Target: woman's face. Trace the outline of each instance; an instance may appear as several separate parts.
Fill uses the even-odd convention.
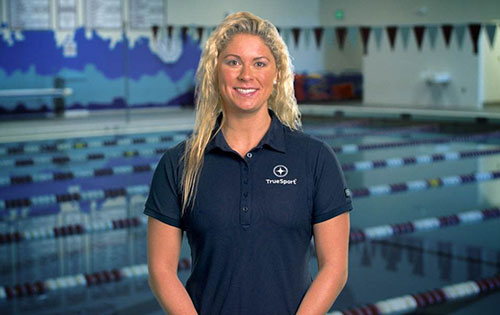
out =
[[[264,107],[267,109],[267,101],[270,96],[273,89],[273,84],[277,77],[276,62],[269,48],[259,36],[247,34],[236,34],[221,52],[218,57],[217,70],[219,91],[222,97],[224,110],[232,112],[255,112]]]

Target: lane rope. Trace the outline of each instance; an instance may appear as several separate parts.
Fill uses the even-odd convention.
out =
[[[50,156],[42,156],[31,158],[9,159],[0,159],[0,167],[19,167],[46,164],[50,164],[63,165],[72,162],[85,162],[89,161],[123,157],[128,157],[149,156],[164,153],[169,147],[158,147],[147,149],[129,150],[118,152],[106,152],[108,153],[97,152],[85,154],[77,154]],[[426,144],[441,144],[455,142],[462,142],[483,140],[487,139],[500,137],[500,131],[495,132],[455,137],[437,138],[395,142],[389,142],[357,145],[355,144],[348,144],[336,147],[332,145],[332,149],[337,153],[342,154],[347,154],[356,153],[361,151],[415,146]]]
[[[429,290],[422,293],[409,294],[380,301],[372,304],[368,304],[363,306],[346,310],[327,313],[327,315],[362,315],[385,314],[404,314],[425,308],[432,305],[437,305],[472,297],[483,295],[500,290],[500,273],[493,276],[472,281],[468,281],[450,285],[441,288]]]
[[[335,139],[360,137],[377,135],[382,135],[396,133],[399,135],[404,135],[419,132],[426,132],[439,130],[437,125],[424,125],[422,126],[413,126],[409,127],[388,129],[378,130],[372,130],[354,133],[330,134],[311,134],[314,136],[321,139]]]
[[[467,224],[479,223],[488,220],[500,218],[500,207],[494,207],[486,209],[478,210],[473,210],[445,216],[432,217],[396,224],[389,224],[371,227],[350,232],[350,243],[353,244],[371,240],[378,240],[411,233],[441,229],[449,227]]]
[[[123,175],[145,172],[152,172],[156,167],[157,163],[151,163],[142,165],[128,166],[130,165],[105,168],[94,168],[80,169],[76,171],[68,170],[63,172],[61,171],[46,173],[6,176],[0,176],[0,187],[5,186],[53,181],[71,180],[77,178],[100,177],[104,176]],[[341,166],[344,171],[366,171],[390,167],[393,168],[414,165],[434,163],[446,161],[454,161],[464,159],[500,154],[500,148],[493,148],[495,149],[454,152],[438,153],[430,155],[426,155],[398,158],[391,158],[383,160],[361,161],[349,163],[343,163]]]
[[[17,198],[5,200],[0,200],[0,219],[8,215],[7,211],[2,210],[25,208],[29,208],[33,206],[48,206],[66,202],[75,202],[100,200],[137,195],[146,195],[149,191],[149,185],[132,185],[134,186],[91,190],[79,192],[59,194],[51,194],[22,198]],[[352,198],[358,198],[394,194],[409,191],[421,191],[439,187],[463,185],[478,182],[484,182],[494,180],[500,178],[500,170],[495,171],[475,173],[422,180],[415,180],[402,183],[389,184],[353,189],[351,193]],[[28,213],[23,211],[25,216]]]
[[[77,150],[92,148],[103,148],[116,147],[145,144],[152,144],[173,142],[178,143],[185,139],[191,131],[180,131],[177,133],[172,135],[156,136],[151,136],[131,138],[127,137],[119,139],[107,140],[81,141],[67,142],[69,141],[61,142],[55,142],[40,144],[21,143],[13,146],[0,147],[0,155],[15,155],[41,153],[52,153],[64,151]]]
[[[381,160],[368,160],[342,164],[342,169],[345,171],[365,171],[382,168],[391,167],[391,168],[398,167],[402,167],[412,165],[426,164],[447,161],[452,161],[471,158],[500,154],[500,148],[495,148],[493,149],[468,151],[439,153],[434,154],[397,158],[392,158]]]
[[[47,279],[42,281],[28,282],[11,286],[0,286],[0,300],[19,298],[36,295],[40,295],[54,291],[69,289],[77,287],[90,287],[113,282],[119,282],[123,280],[137,278],[143,278],[148,276],[148,268],[147,264],[141,264],[91,273],[71,275]],[[190,270],[192,261],[188,258],[183,258],[179,260],[178,271],[183,271]]]
[[[428,231],[467,224],[480,223],[489,220],[500,218],[500,210],[499,206],[480,210],[473,210],[445,216],[432,217],[401,223],[376,226],[358,230],[354,230],[350,232],[350,244],[354,244],[372,240],[379,240],[410,233]],[[146,215],[138,217],[133,217],[88,223],[84,224],[74,224],[52,227],[43,227],[32,229],[4,233],[0,233],[0,246],[25,241],[59,238],[80,235],[123,229],[129,229],[147,225],[148,219]]]
[[[0,143],[0,155],[11,155],[31,153],[48,153],[60,151],[76,150],[88,148],[113,147],[116,146],[127,146],[137,144],[171,142],[179,142],[185,139],[188,135],[192,133],[192,130],[179,130],[170,135],[158,136],[133,137],[117,138],[110,140],[97,140],[91,141],[71,140],[60,140],[41,143],[34,143],[29,141],[23,142],[18,142],[14,145]],[[327,126],[322,126],[307,128],[307,131],[323,130],[329,128],[350,127],[363,126],[372,123],[368,120],[355,120],[357,121],[342,122]],[[408,128],[421,128],[425,126],[413,126]],[[424,127],[429,127],[429,124]]]
[[[153,144],[169,142],[179,142],[185,139],[192,132],[182,130],[172,135],[136,137],[107,140],[53,142],[40,144],[18,143],[16,145],[0,146],[0,155],[16,155],[42,153],[52,153],[64,151],[77,150],[92,148],[102,148],[127,146],[145,144]],[[331,139],[351,137],[360,137],[368,135],[380,135],[393,133],[404,134],[415,132],[423,132],[434,131],[438,129],[437,125],[433,124],[431,125],[413,126],[389,129],[364,131],[362,132],[342,134],[334,133],[314,135],[323,139]],[[325,130],[325,126],[322,130]],[[309,131],[314,131],[314,129]]]
[[[415,180],[406,182],[373,186],[354,189],[352,191],[352,198],[358,198],[372,196],[377,196],[395,194],[403,192],[428,190],[429,189],[440,187],[456,186],[478,182],[483,182],[493,180],[500,178],[500,170],[494,170],[496,171],[474,173],[444,177],[440,177],[422,180]]]
[[[500,131],[495,131],[495,132],[476,134],[472,135],[468,135],[453,137],[447,137],[426,139],[406,141],[394,142],[389,142],[369,144],[363,144],[359,145],[353,144],[349,144],[335,147],[334,145],[332,148],[336,153],[343,154],[347,154],[356,153],[362,151],[381,149],[394,148],[406,147],[411,146],[416,146],[424,144],[442,144],[454,142],[465,142],[483,140],[500,137]]]

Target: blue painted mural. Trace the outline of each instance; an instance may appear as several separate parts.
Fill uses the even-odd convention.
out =
[[[73,89],[73,94],[65,99],[65,109],[111,109],[128,107],[132,108],[162,106],[189,105],[193,103],[194,75],[201,53],[198,43],[188,36],[185,41],[178,39],[179,53],[177,57],[167,60],[150,48],[155,46],[149,37],[138,37],[132,44],[125,34],[116,40],[104,38],[94,31],[88,32],[83,28],[78,28],[73,34],[66,37],[63,42],[58,44],[55,31],[42,31],[4,32],[0,40],[0,90],[15,89],[52,88],[57,77],[63,79],[64,86]],[[7,114],[33,112],[49,112],[54,110],[53,100],[48,97],[32,97],[28,98],[0,98],[0,114]],[[66,44],[73,51],[68,54]]]

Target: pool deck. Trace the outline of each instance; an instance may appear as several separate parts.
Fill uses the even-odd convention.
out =
[[[26,118],[13,120],[0,119],[0,143],[19,141],[41,140],[109,135],[142,133],[175,130],[191,129],[194,123],[194,113],[192,108],[185,108],[171,107],[167,108],[123,110],[102,110],[93,112],[83,111],[73,111],[65,113],[62,117],[51,116]],[[300,110],[304,116],[389,119],[418,120],[479,123],[500,125],[500,106],[489,106],[482,110],[419,108],[362,105],[357,103],[346,103],[344,104],[308,104],[300,105]]]
[[[393,119],[447,121],[489,123],[500,124],[500,106],[489,106],[484,109],[473,110],[461,108],[452,109],[434,108],[427,107],[425,108],[414,108],[398,106],[367,105],[363,105],[355,103],[345,103],[347,104],[323,105],[317,105],[313,104],[307,105],[301,105],[300,109],[303,115],[324,116],[340,116],[352,118],[384,118]]]

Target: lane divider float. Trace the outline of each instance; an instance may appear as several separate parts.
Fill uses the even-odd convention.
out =
[[[5,200],[0,200],[0,219],[8,214],[4,210],[8,209],[25,208],[35,206],[48,206],[66,202],[94,201],[136,195],[146,195],[149,191],[149,185],[135,185],[133,186],[91,190],[80,192],[57,194],[51,194],[22,198],[17,198]],[[476,182],[482,182],[494,180],[500,178],[500,170],[495,171],[475,173],[423,180],[416,180],[403,183],[389,184],[353,189],[351,194],[352,198],[356,198],[394,194],[409,191],[420,191],[439,187],[464,185]]]
[[[326,314],[329,315],[363,315],[386,314],[404,314],[420,310],[429,306],[442,304],[467,298],[483,295],[500,290],[500,273],[493,276],[472,281],[468,281],[451,285],[436,289],[429,290],[422,293],[410,294],[384,300],[371,304],[359,307],[341,311],[334,311]]]
[[[474,158],[493,155],[500,154],[500,148],[496,148],[492,149],[454,152],[439,153],[433,154],[399,158],[391,158],[383,160],[361,161],[341,164],[344,171],[365,171],[382,168],[391,167],[401,167],[411,165],[426,164],[447,161],[452,161],[470,158]]]
[[[60,141],[41,144],[20,143],[13,146],[0,146],[0,155],[14,155],[40,153],[53,153],[63,151],[87,149],[88,148],[93,148],[125,146],[145,144],[150,144],[170,142],[179,142],[185,139],[192,131],[179,131],[179,132],[171,135],[157,136],[152,136],[131,138],[127,137],[119,139],[88,141],[60,142]]]
[[[381,149],[396,148],[404,147],[415,146],[426,144],[441,144],[455,142],[465,142],[483,140],[492,138],[496,138],[500,137],[500,131],[495,131],[495,132],[467,135],[452,137],[433,138],[427,139],[394,142],[390,142],[367,144],[355,145],[357,144],[348,144],[340,146],[335,147],[335,146],[332,147],[335,152],[341,154],[345,154],[356,153],[362,151]]]
[[[157,163],[146,164],[130,166],[130,165],[111,167],[109,168],[81,169],[74,171],[68,170],[63,172],[59,171],[51,173],[44,173],[7,176],[0,176],[0,187],[3,186],[36,183],[51,181],[56,181],[69,180],[77,178],[96,177],[131,174],[145,172],[152,172],[156,167]],[[365,171],[389,167],[402,167],[412,165],[435,163],[445,161],[451,161],[500,154],[500,147],[494,149],[454,152],[438,153],[430,155],[424,155],[411,157],[395,158],[391,158],[383,160],[363,161],[342,164],[341,166],[344,171]]]
[[[148,268],[147,264],[140,264],[125,267],[85,274],[81,274],[71,275],[54,278],[50,278],[42,281],[28,282],[11,286],[0,286],[0,300],[11,299],[44,294],[49,292],[79,287],[90,287],[113,282],[119,282],[123,280],[137,278],[143,278],[148,276]],[[192,261],[188,258],[183,258],[179,260],[178,271],[183,271],[190,270]]]
[[[64,165],[73,162],[84,162],[96,160],[125,157],[129,157],[150,156],[164,153],[171,146],[147,149],[135,150],[128,150],[120,152],[110,152],[104,153],[100,152],[96,152],[85,154],[76,154],[52,156],[42,156],[31,158],[9,159],[0,159],[0,167],[20,167],[47,164]],[[336,147],[332,145],[332,149],[337,153],[342,154],[356,153],[361,151],[416,146],[424,144],[441,144],[455,142],[460,142],[475,141],[500,137],[500,131],[495,132],[456,137],[436,138],[417,140],[406,141],[356,145],[357,144],[348,144]]]
[[[416,180],[400,183],[388,184],[352,189],[352,197],[357,198],[373,196],[387,195],[410,191],[421,191],[439,187],[456,186],[478,182],[482,182],[499,179],[500,177],[500,170],[495,170],[497,171],[473,173],[461,175],[457,175],[439,178],[434,178],[422,180]]]
[[[500,207],[495,207],[491,208],[478,210],[473,210],[450,215],[426,218],[416,220],[397,224],[391,224],[376,226],[350,232],[350,243],[353,244],[371,240],[378,240],[411,233],[423,231],[428,231],[466,224],[478,223],[489,220],[500,218]]]
[[[489,209],[475,210],[444,216],[425,218],[402,223],[376,226],[358,230],[352,230],[350,233],[350,244],[354,244],[366,241],[386,239],[405,234],[435,230],[459,225],[479,223],[489,220],[500,218],[500,207],[494,207]],[[29,230],[0,233],[0,245],[15,243],[26,241],[57,238],[123,229],[129,229],[141,226],[146,226],[148,217],[144,216],[95,222],[84,224],[75,224],[53,227],[43,227]]]

